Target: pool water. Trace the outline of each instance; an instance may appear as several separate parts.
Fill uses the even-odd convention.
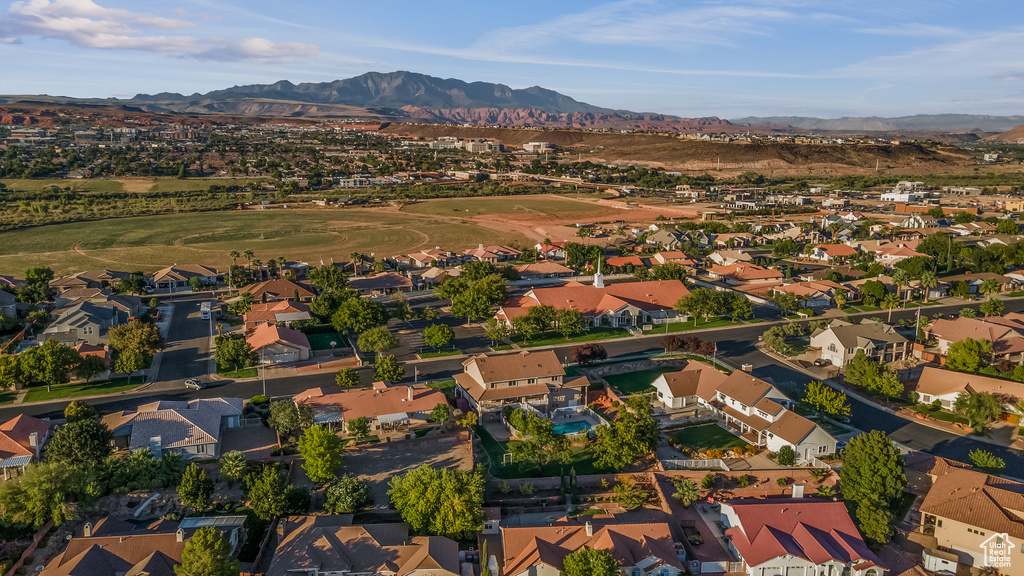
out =
[[[558,424],[553,427],[553,432],[560,435],[568,435],[591,430],[592,426],[586,421],[579,420],[563,424]]]

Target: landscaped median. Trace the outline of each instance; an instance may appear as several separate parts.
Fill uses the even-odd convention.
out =
[[[718,316],[710,318],[706,321],[697,320],[696,324],[691,321],[667,323],[667,329],[665,324],[655,325],[651,330],[643,330],[643,334],[648,335],[655,335],[661,333],[670,333],[708,329],[742,325],[744,323],[735,321],[726,316]]]
[[[541,334],[529,340],[524,344],[520,338],[513,338],[515,342],[524,348],[529,348],[545,346],[554,346],[629,337],[630,333],[625,328],[611,327],[593,327],[583,333],[567,338],[555,331],[549,331]]]
[[[49,392],[44,385],[33,386],[28,390],[22,402],[34,402],[55,400],[86,396],[113,394],[133,389],[144,384],[146,379],[144,376],[136,376],[131,378],[130,384],[128,377],[119,377],[104,381],[84,382],[77,382],[52,386]]]

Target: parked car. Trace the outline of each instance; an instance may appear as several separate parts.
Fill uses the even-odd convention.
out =
[[[154,293],[155,289],[151,286],[147,285],[143,287],[144,292],[148,294]]]
[[[201,390],[206,388],[206,384],[201,381],[197,379],[189,379],[184,382],[185,387],[190,389]]]
[[[817,359],[813,362],[814,366],[818,367],[822,367],[827,365],[831,363],[827,361],[827,360],[819,358],[820,359]]]

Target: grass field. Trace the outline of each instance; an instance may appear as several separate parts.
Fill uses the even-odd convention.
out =
[[[525,242],[525,238],[513,232],[503,233],[472,223],[400,213],[354,209],[350,210],[284,210],[189,213],[53,225],[4,232],[0,248],[0,274],[22,274],[27,267],[48,265],[58,273],[103,268],[150,271],[174,264],[199,263],[224,268],[231,263],[229,251],[252,249],[262,261],[279,256],[315,263],[322,261],[346,260],[352,252],[387,254],[409,253],[426,247],[443,246],[451,250],[460,250],[480,244],[506,244],[512,241]]]
[[[538,198],[510,197],[472,197],[435,200],[405,206],[402,211],[406,213],[433,215],[469,217],[494,214],[514,218],[518,216],[534,219],[566,220],[571,225],[578,218],[592,218],[607,215],[620,215],[621,211],[608,207],[582,201],[550,197]]]
[[[13,403],[17,396],[17,392],[13,390],[7,390],[0,392],[0,405],[9,404]]]
[[[740,448],[746,446],[747,442],[723,429],[715,423],[684,428],[673,432],[672,436],[676,441],[678,445],[692,450],[705,451],[712,449],[728,450],[734,448]]]
[[[323,350],[332,349],[331,342],[333,341],[336,345],[332,348],[342,348],[350,346],[347,339],[342,333],[328,333],[324,334],[308,334],[307,338],[313,350]]]
[[[455,380],[443,380],[445,381],[432,382],[425,385],[428,387],[437,389],[442,391],[449,400],[453,400],[455,397]]]
[[[144,383],[145,377],[136,376],[131,379],[131,384],[128,384],[128,377],[122,377],[104,381],[94,381],[87,384],[83,382],[53,386],[52,390],[48,392],[45,386],[38,386],[30,388],[26,394],[23,402],[32,402],[84,396],[111,394],[131,389],[140,386]]]
[[[543,466],[539,468],[516,462],[503,464],[504,454],[509,452],[509,444],[513,444],[518,441],[513,441],[506,443],[499,442],[493,438],[487,430],[481,426],[475,426],[474,430],[480,439],[481,443],[491,462],[489,470],[494,477],[506,479],[516,478],[556,476],[573,467],[578,475],[588,475],[605,472],[597,467],[593,447],[572,447],[572,461],[568,464],[562,464],[556,461]]]
[[[554,346],[573,343],[587,342],[618,338],[628,337],[629,333],[626,329],[614,327],[592,327],[586,332],[567,339],[560,334],[554,331],[546,332],[538,335],[527,343],[523,344],[522,338],[517,337],[513,339],[521,346],[525,348],[544,346]]]
[[[605,380],[614,388],[627,395],[644,392],[650,389],[652,384],[661,374],[676,371],[675,367],[664,366],[658,368],[628,373],[605,376]]]
[[[69,188],[75,192],[131,193],[194,191],[208,190],[211,185],[230,186],[242,185],[263,180],[258,178],[209,178],[179,179],[171,177],[156,178],[81,179],[0,179],[9,188],[13,190],[34,192],[43,190],[47,186],[55,185],[61,188]]]
[[[706,323],[702,318],[697,318],[697,325],[692,321],[668,323],[667,333],[716,328],[739,325],[739,323],[732,320],[725,316],[719,316],[715,317],[710,317]],[[644,330],[643,334],[651,334],[666,333],[666,329],[665,325],[658,325],[649,330]]]

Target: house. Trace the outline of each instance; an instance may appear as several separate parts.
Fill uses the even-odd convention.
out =
[[[84,342],[81,342],[71,347],[72,349],[79,353],[80,356],[85,357],[93,356],[102,359],[105,366],[109,369],[111,365],[112,357],[112,353],[109,346],[94,346]]]
[[[566,277],[575,275],[576,271],[570,268],[552,261],[540,261],[535,263],[518,265],[515,268],[522,279],[538,279],[545,278]]]
[[[39,460],[40,452],[49,439],[50,425],[49,421],[22,414],[0,424],[0,467],[3,471],[4,480],[23,472],[30,462]]]
[[[979,375],[956,372],[930,366],[924,366],[921,374],[913,388],[917,393],[920,403],[929,404],[938,401],[942,407],[948,410],[952,410],[957,397],[962,393],[968,392],[992,394],[1002,399],[1017,398],[1024,398],[1024,384],[1010,380]]]
[[[981,221],[958,224],[955,224],[949,227],[949,230],[954,231],[961,236],[984,235],[994,233],[998,229],[996,225],[989,222]]]
[[[131,450],[148,449],[157,457],[162,457],[165,453],[176,452],[184,458],[218,458],[220,454],[220,441],[223,430],[239,427],[243,403],[242,398],[214,398],[185,401],[157,401],[142,405],[135,410],[118,411],[104,416],[102,421],[112,433],[114,447]]]
[[[1008,313],[1004,315],[981,319],[959,317],[955,319],[937,319],[924,329],[929,338],[936,340],[939,354],[946,355],[951,344],[965,339],[986,340],[992,343],[994,360],[1006,358],[1012,361],[1024,361],[1024,313]]]
[[[436,247],[433,249],[428,249],[408,255],[405,260],[409,265],[421,268],[433,266],[439,266],[443,267],[460,263],[462,259],[456,254]]]
[[[675,303],[689,292],[679,280],[664,280],[643,282],[627,282],[601,287],[572,282],[560,287],[532,289],[522,296],[512,298],[499,309],[495,316],[498,321],[510,324],[514,318],[528,313],[529,308],[540,305],[547,305],[557,309],[576,309],[593,326],[609,325],[615,327],[636,326],[651,322],[655,319],[665,320],[676,316]]]
[[[49,286],[59,292],[75,288],[112,288],[121,280],[128,278],[128,273],[103,269],[104,270],[91,270],[82,272],[49,281]]]
[[[875,260],[888,268],[893,268],[896,263],[911,258],[919,256],[927,258],[929,257],[912,249],[903,242],[884,244],[875,254]]]
[[[134,523],[108,517],[95,522],[86,522],[80,534],[68,535],[67,546],[37,574],[45,576],[175,576],[174,567],[181,563],[183,548],[200,527],[216,526],[227,539],[231,556],[240,550],[245,516],[186,517],[179,524],[169,520],[157,520],[146,523]]]
[[[413,283],[411,279],[405,275],[392,272],[384,272],[362,278],[354,279],[350,280],[350,287],[355,290],[361,295],[380,295],[389,294],[397,292],[410,292],[413,288]]]
[[[143,307],[141,298],[137,296],[118,294],[114,294],[110,289],[92,288],[77,288],[64,291],[54,296],[54,314],[58,316],[81,302],[89,302],[104,307],[115,308],[126,314],[130,318],[141,317]]]
[[[24,280],[17,279],[12,276],[4,275],[0,275],[0,289],[6,289],[15,290],[21,286],[26,284],[26,281]]]
[[[907,480],[919,475],[928,492],[920,503],[921,532],[934,538],[938,547],[951,552],[967,567],[985,571],[991,566],[992,546],[1001,551],[1009,550],[1011,559],[1019,558],[1024,545],[1024,484],[969,469],[965,465],[932,456],[913,464],[908,463]],[[1008,576],[1024,576],[1024,563],[1013,561],[998,565],[998,573]]]
[[[800,498],[788,498],[768,501],[759,499],[729,500],[722,502],[721,516],[730,549],[738,555],[748,576],[763,576],[844,574],[850,576],[882,576],[887,569],[866,544],[850,517],[844,503]]]
[[[818,244],[807,257],[823,261],[829,263],[845,262],[850,258],[857,256],[858,252],[852,247],[845,244]]]
[[[754,264],[746,263],[735,263],[730,265],[712,265],[708,270],[712,279],[720,279],[728,285],[734,285],[756,283],[777,282],[783,280],[783,274],[777,270],[765,268]]]
[[[790,400],[771,384],[742,371],[735,371],[724,379],[701,363],[691,361],[683,370],[700,370],[696,391],[698,405],[709,410],[724,423],[728,430],[755,446],[765,447],[774,452],[787,445],[793,448],[799,462],[807,462],[816,457],[836,452],[836,440],[820,426],[784,407]]]
[[[716,236],[714,243],[716,247],[723,248],[739,248],[750,247],[755,245],[757,237],[749,233],[724,233]]]
[[[263,323],[273,323],[284,324],[312,319],[308,303],[285,300],[281,301],[252,304],[250,310],[243,315],[246,330],[248,331]]]
[[[296,300],[300,302],[310,302],[316,295],[304,284],[282,279],[275,279],[251,284],[241,289],[242,292],[247,292],[251,294],[255,302],[266,302],[284,300]]]
[[[522,254],[520,250],[506,246],[485,246],[479,243],[478,248],[464,251],[463,256],[463,261],[485,261],[494,264],[505,261],[518,259]]]
[[[651,255],[651,259],[652,263],[660,264],[675,263],[683,266],[694,267],[698,266],[699,262],[680,251],[661,251]]]
[[[910,353],[911,348],[908,339],[896,332],[894,326],[865,319],[859,324],[853,324],[840,320],[833,321],[829,326],[815,330],[810,336],[810,347],[821,349],[820,358],[842,368],[846,366],[861,349],[867,357],[883,363],[894,362],[906,358]]]
[[[659,400],[666,408],[672,408],[676,409],[697,406],[702,395],[699,389],[702,384],[706,389],[702,396],[711,397],[719,384],[726,379],[726,375],[710,366],[699,363],[690,363],[687,368],[676,372],[664,373],[652,382]]]
[[[266,322],[259,324],[246,334],[246,340],[250,345],[253,353],[259,355],[260,363],[273,364],[294,362],[311,359],[312,355],[311,346],[305,334],[299,331],[280,326],[275,323]]]
[[[411,536],[408,525],[400,523],[352,525],[352,515],[322,515],[318,516],[292,516],[282,519],[269,545],[275,550],[265,576],[334,576],[343,575],[434,576],[461,576],[458,543],[443,536]]]
[[[676,545],[671,528],[667,522],[630,523],[618,521],[612,518],[592,518],[584,523],[564,517],[547,526],[501,527],[501,573],[507,576],[553,576],[564,572],[564,560],[567,555],[582,549],[602,550],[611,554],[623,574],[634,576],[640,575],[675,576],[687,571]]]
[[[740,250],[724,249],[720,249],[708,255],[707,259],[715,265],[724,266],[729,266],[738,263],[747,263],[752,261],[753,257],[749,254]]]
[[[783,292],[791,294],[797,298],[805,307],[816,308],[831,306],[835,303],[835,296],[839,293],[845,293],[848,300],[852,299],[853,291],[838,283],[826,280],[818,281],[804,281],[781,285],[771,288],[770,292]]]
[[[646,244],[656,245],[668,250],[674,250],[680,247],[680,246],[686,238],[683,233],[675,229],[662,229],[648,235],[646,239]]]
[[[11,318],[17,318],[17,304],[15,295],[4,290],[0,290],[0,313]]]
[[[968,284],[968,294],[981,294],[981,287],[985,280],[994,279],[999,285],[1000,292],[1011,290],[1014,285],[1014,280],[1003,275],[989,272],[983,272],[981,273],[970,273],[945,277],[941,280],[951,285],[961,282]]]
[[[628,270],[630,266],[634,269],[639,268],[646,268],[647,266],[643,258],[636,256],[616,256],[605,259],[605,263],[611,269],[617,271]]]
[[[558,408],[582,405],[586,404],[586,392],[589,382],[586,376],[565,381],[565,371],[556,354],[550,350],[545,351],[496,354],[483,354],[469,358],[462,363],[465,372],[454,375],[457,397],[464,398],[481,417],[497,417],[504,406],[527,404],[536,411],[546,416]]]
[[[196,264],[188,264],[186,265],[175,265],[164,268],[154,273],[147,280],[149,284],[159,289],[166,289],[173,292],[178,289],[190,288],[192,279],[196,278],[199,284],[213,286],[224,277],[214,269]]]
[[[374,382],[372,388],[346,391],[336,388],[313,388],[295,395],[292,399],[297,403],[306,403],[315,409],[314,423],[338,424],[343,428],[354,419],[364,417],[370,421],[372,430],[392,430],[404,424],[407,429],[428,424],[429,413],[439,404],[448,404],[445,395],[440,390],[422,385],[391,385],[381,382]]]
[[[54,338],[61,342],[72,344],[82,341],[95,346],[108,344],[107,333],[111,327],[127,322],[128,314],[110,304],[104,305],[95,304],[84,300],[64,310],[43,332],[44,339]]]
[[[534,247],[538,254],[538,258],[563,260],[566,258],[565,247],[566,242],[554,242],[554,241],[548,244],[537,243]]]

